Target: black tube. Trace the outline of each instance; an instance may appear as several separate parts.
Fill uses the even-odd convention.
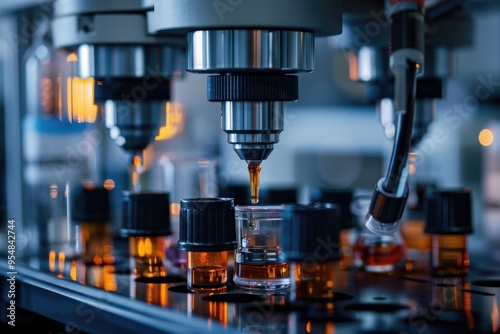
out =
[[[406,166],[411,145],[413,121],[414,117],[415,109],[416,83],[417,63],[408,61],[408,67],[406,73],[406,83],[408,95],[407,96],[407,104],[405,113],[401,113],[398,117],[398,121],[392,154],[386,178],[383,186],[384,190],[390,193],[396,193],[400,183],[403,172]]]

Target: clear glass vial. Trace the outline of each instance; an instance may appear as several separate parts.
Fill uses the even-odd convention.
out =
[[[431,256],[430,263],[431,273],[436,276],[463,276],[468,274],[469,268],[469,253],[468,253],[466,236],[473,232],[472,226],[471,189],[465,188],[456,190],[438,189],[428,191],[425,201],[425,216],[426,220],[425,233],[432,235]]]
[[[291,287],[291,299],[334,299],[335,275],[341,257],[339,243],[340,219],[338,205],[326,204],[328,205],[286,205],[283,214],[283,222],[281,230],[283,250],[289,263],[292,274]]]
[[[129,238],[129,260],[130,268],[137,277],[144,277],[167,276],[167,269],[165,265],[165,237],[171,234],[170,225],[169,200],[169,194],[165,193],[150,193],[132,192],[124,191],[122,226],[120,231],[121,235]]]
[[[282,222],[282,215],[284,206],[275,205],[277,206],[237,206],[235,209],[237,232],[238,246],[236,257],[234,273],[234,283],[238,286],[243,288],[261,290],[271,290],[288,288],[290,284],[290,276],[289,267],[281,247],[281,243],[280,230]]]
[[[179,250],[187,251],[187,287],[190,291],[198,293],[208,293],[226,290],[228,275],[228,260],[234,252],[237,246],[235,221],[234,202],[231,198],[191,198],[180,200],[179,240],[178,245]]]

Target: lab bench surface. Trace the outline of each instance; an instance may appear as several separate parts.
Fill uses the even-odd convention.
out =
[[[30,312],[63,324],[66,332],[73,333],[305,333],[490,333],[499,332],[500,317],[499,306],[500,268],[484,263],[480,266],[472,266],[469,276],[436,278],[428,275],[398,271],[388,274],[372,274],[354,269],[338,270],[336,274],[334,299],[328,301],[290,302],[288,291],[277,291],[265,294],[252,292],[229,285],[226,292],[208,295],[188,293],[185,277],[178,273],[156,278],[135,278],[127,267],[126,261],[117,259],[114,265],[89,266],[75,260],[60,259],[51,261],[47,258],[30,259],[30,264],[16,264],[15,285],[15,306],[20,311]],[[0,267],[2,298],[2,323],[6,317],[6,307],[12,298],[8,297],[10,286],[8,265],[2,261]]]

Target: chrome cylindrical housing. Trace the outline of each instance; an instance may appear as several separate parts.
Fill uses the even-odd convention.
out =
[[[242,71],[271,71],[285,73],[310,72],[314,70],[314,34],[309,32],[274,30],[200,30],[188,33],[187,38],[188,45],[187,58],[187,70],[192,72],[215,73]]]
[[[227,136],[227,142],[232,144],[237,154],[242,160],[251,161],[261,161],[267,158],[273,149],[275,144],[279,142],[279,135],[283,128],[283,102],[279,101],[263,102],[250,102],[228,101],[222,103],[222,130],[226,132]]]

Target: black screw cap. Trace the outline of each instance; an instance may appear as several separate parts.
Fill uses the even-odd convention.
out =
[[[317,189],[311,193],[311,199],[310,197],[312,203],[330,203],[338,205],[340,210],[340,219],[341,229],[347,229],[352,228],[356,226],[356,222],[353,215],[351,211],[351,204],[353,200],[353,189]]]
[[[473,232],[472,223],[471,192],[473,191],[469,188],[463,188],[465,189],[449,190],[441,189],[429,190],[426,195],[424,207],[425,209],[425,232],[429,234],[469,234]]]
[[[191,251],[216,251],[233,250],[237,248],[236,227],[235,219],[234,200],[231,198],[189,198],[191,199],[181,199],[179,235],[178,249],[182,250]]]
[[[84,222],[102,222],[110,220],[111,216],[111,208],[109,194],[110,191],[102,187],[96,187],[93,185],[87,185],[83,184],[83,185],[70,189],[71,203],[71,219],[77,223]]]
[[[150,193],[132,192],[124,191],[123,208],[123,220],[120,232],[122,236],[164,236],[171,235],[170,220],[170,212],[169,208],[170,202],[168,193]]]
[[[340,217],[339,207],[333,204],[305,205],[285,205],[283,215],[283,222],[281,226],[281,242],[283,250],[288,261],[301,261],[310,259],[317,262],[323,262],[336,261],[341,258],[339,243]]]

